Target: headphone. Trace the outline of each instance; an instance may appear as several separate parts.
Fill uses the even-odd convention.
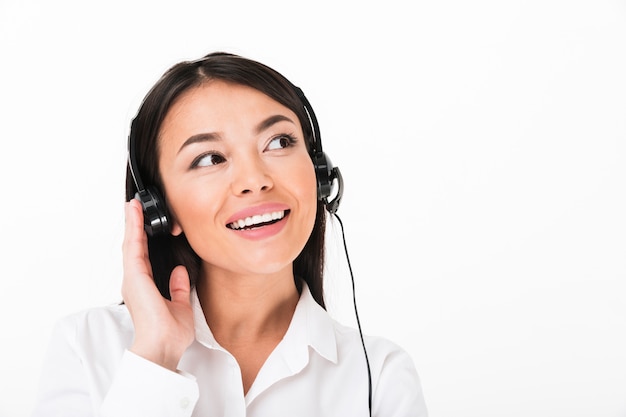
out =
[[[319,126],[313,109],[308,100],[300,88],[291,84],[294,91],[302,103],[312,128],[313,136],[311,155],[317,182],[317,192],[318,200],[322,201],[329,212],[333,214],[337,211],[343,194],[343,179],[338,168],[333,166],[332,162],[323,151]],[[157,187],[153,186],[145,187],[140,175],[136,156],[135,133],[135,119],[132,120],[128,143],[128,166],[137,190],[135,197],[141,202],[144,218],[144,229],[149,236],[157,236],[169,233],[170,223],[165,201]],[[333,192],[333,186],[336,179],[337,185],[334,198],[330,199]]]

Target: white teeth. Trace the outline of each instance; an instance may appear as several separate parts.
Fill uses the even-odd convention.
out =
[[[262,215],[256,215],[237,220],[229,225],[231,228],[237,230],[246,227],[252,226],[257,224],[266,223],[274,220],[283,219],[285,212],[283,211],[275,211],[277,212],[266,213]]]

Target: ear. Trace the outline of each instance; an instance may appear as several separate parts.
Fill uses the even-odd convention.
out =
[[[179,223],[174,217],[175,216],[171,216],[171,227],[170,231],[171,235],[175,236],[179,236],[183,231],[182,228]]]

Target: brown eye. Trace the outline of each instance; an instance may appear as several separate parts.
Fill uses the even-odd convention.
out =
[[[207,153],[196,158],[192,163],[192,167],[203,167],[215,165],[225,162],[225,158],[219,154],[213,153]]]
[[[271,150],[282,149],[287,148],[293,145],[297,141],[294,137],[290,135],[280,135],[273,138],[267,146],[267,150]]]

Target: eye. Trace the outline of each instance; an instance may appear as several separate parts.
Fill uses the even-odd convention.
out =
[[[217,153],[208,153],[201,155],[194,159],[191,165],[192,168],[210,166],[219,164],[225,162],[225,158]]]
[[[297,141],[294,136],[287,134],[281,134],[271,139],[266,149],[266,150],[270,150],[283,149],[293,146]]]

